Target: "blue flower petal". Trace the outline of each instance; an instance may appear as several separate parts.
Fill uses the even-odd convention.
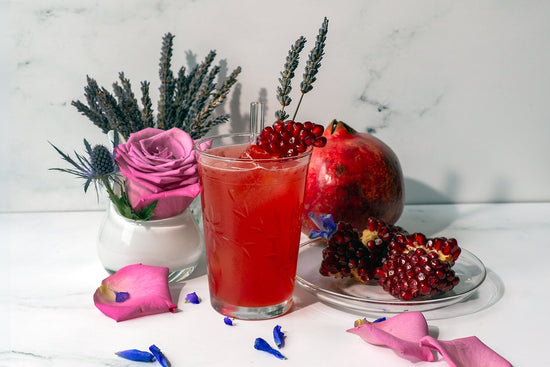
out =
[[[129,299],[130,295],[128,292],[121,292],[113,291],[115,294],[115,302],[117,303],[121,303]]]
[[[254,346],[255,349],[267,352],[280,359],[288,359],[283,355],[279,352],[279,351],[272,348],[268,343],[268,342],[261,338],[257,338],[255,341]]]
[[[372,323],[376,323],[381,322],[386,320],[386,317],[383,317],[379,318],[373,321]]]
[[[283,347],[284,345],[284,340],[285,336],[283,332],[281,331],[281,327],[282,326],[278,325],[274,327],[273,332],[274,341],[277,346],[279,349]]]
[[[163,367],[170,367],[170,363],[164,355],[157,346],[153,344],[149,348],[149,349],[156,359],[159,364]]]
[[[129,349],[131,350],[127,350],[116,352],[115,354],[120,357],[126,359],[134,361],[147,362],[153,362],[155,358],[154,355],[146,351],[142,351],[135,349]]]
[[[313,213],[308,213],[310,218],[319,229],[317,230],[311,229],[309,238],[314,239],[319,238],[323,238],[327,239],[333,234],[337,227],[331,214],[323,214],[318,217]]]
[[[200,303],[200,299],[199,298],[195,292],[193,292],[188,294],[187,294],[185,298],[185,303],[199,304]]]
[[[233,326],[234,326],[233,319],[227,316],[224,318],[224,322],[226,325]]]

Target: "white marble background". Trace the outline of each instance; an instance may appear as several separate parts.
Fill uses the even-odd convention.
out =
[[[372,131],[398,153],[407,181],[407,203],[550,201],[550,70],[550,21],[550,2],[533,0],[519,1],[475,1],[425,0],[420,1],[350,0],[260,1],[77,0],[0,0],[0,51],[1,192],[0,211],[77,210],[102,208],[106,202],[91,192],[84,196],[81,183],[68,175],[47,170],[64,164],[46,141],[51,141],[66,151],[83,150],[83,137],[94,143],[104,143],[104,134],[70,105],[71,100],[82,99],[87,74],[109,89],[121,70],[130,78],[137,93],[140,80],[150,80],[153,91],[158,89],[158,61],[162,35],[170,31],[175,37],[173,67],[186,64],[186,52],[190,50],[201,60],[211,48],[217,50],[217,61],[226,60],[229,70],[241,65],[243,74],[223,110],[232,113],[235,125],[222,127],[238,129],[246,120],[249,101],[267,97],[269,118],[276,111],[275,86],[289,47],[300,35],[307,37],[310,50],[324,15],[330,19],[325,59],[313,91],[306,95],[298,118],[326,124],[336,117],[363,131]]]

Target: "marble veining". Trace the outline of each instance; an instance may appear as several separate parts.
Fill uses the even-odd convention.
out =
[[[296,304],[291,312],[275,320],[257,321],[236,321],[236,326],[228,327],[209,304],[207,278],[204,265],[182,283],[171,286],[172,301],[178,305],[178,311],[116,323],[94,307],[92,295],[107,274],[97,258],[95,239],[104,213],[98,211],[75,212],[0,213],[0,238],[4,248],[0,261],[0,328],[0,366],[136,366],[115,356],[115,351],[133,348],[146,349],[155,342],[175,366],[250,365],[274,366],[335,365],[385,365],[403,367],[412,365],[385,349],[367,345],[344,331],[357,319],[364,317],[373,320],[381,315],[360,313],[332,307],[299,287],[294,294]],[[456,237],[461,246],[480,258],[487,268],[487,278],[473,297],[452,306],[424,312],[431,329],[442,341],[474,335],[517,366],[540,366],[547,361],[546,342],[539,330],[550,329],[550,317],[547,311],[548,295],[540,292],[550,275],[545,256],[531,256],[528,261],[518,261],[518,246],[529,254],[537,253],[550,235],[550,204],[546,203],[517,204],[408,205],[398,223],[410,231],[420,231],[432,236]],[[255,337],[270,338],[273,326],[282,325],[287,337],[284,353],[289,359],[283,362],[252,349]],[[184,303],[185,294],[195,291],[203,301],[197,305]],[[429,366],[446,366],[446,362],[438,361]]]
[[[277,108],[274,88],[290,44],[303,34],[311,47],[323,16],[330,18],[326,52],[314,89],[304,100],[298,118],[327,124],[334,118],[345,121],[357,130],[375,134],[398,154],[407,180],[406,197],[409,204],[469,202],[550,201],[549,145],[550,127],[546,100],[550,92],[550,52],[546,46],[550,27],[544,15],[550,13],[550,3],[536,0],[519,2],[433,1],[400,2],[348,0],[340,2],[306,0],[257,3],[249,0],[234,4],[214,0],[196,1],[78,1],[56,0],[45,3],[23,0],[1,1],[2,29],[0,36],[2,79],[0,86],[4,113],[0,118],[6,131],[1,137],[5,161],[0,168],[2,190],[10,194],[0,205],[0,211],[73,210],[104,209],[107,200],[84,193],[72,177],[47,170],[63,164],[47,142],[51,141],[68,151],[80,149],[84,136],[93,143],[104,143],[105,136],[69,103],[82,97],[87,74],[109,89],[122,70],[135,87],[143,80],[149,80],[154,94],[158,87],[158,60],[162,35],[167,32],[175,33],[174,66],[194,65],[211,50],[217,50],[217,58],[228,71],[239,65],[244,69],[231,95],[219,112],[231,113],[233,122],[215,129],[211,134],[247,129],[249,101],[262,100],[266,103],[268,122]],[[297,80],[292,97],[298,101]]]

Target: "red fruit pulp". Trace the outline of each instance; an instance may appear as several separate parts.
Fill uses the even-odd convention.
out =
[[[336,222],[342,221],[350,223],[356,228],[363,229],[369,216],[375,217],[389,224],[394,224],[402,213],[405,199],[403,175],[399,161],[395,153],[383,142],[370,134],[358,132],[343,122],[333,120],[325,130],[323,135],[328,140],[324,148],[314,148],[308,172],[302,227],[304,233],[309,234],[311,229],[316,229],[308,214],[312,212],[317,215],[324,214],[332,214]]]

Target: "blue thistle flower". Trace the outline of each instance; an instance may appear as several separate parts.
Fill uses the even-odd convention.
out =
[[[84,143],[87,155],[87,157],[75,152],[76,159],[71,158],[68,154],[63,153],[61,150],[51,143],[50,144],[62,157],[66,161],[71,164],[74,168],[67,169],[61,168],[51,168],[51,170],[55,170],[75,175],[86,180],[84,186],[84,190],[86,193],[90,185],[93,181],[97,189],[98,180],[104,184],[110,179],[114,180],[114,176],[118,171],[118,167],[114,160],[114,153],[111,153],[108,148],[102,145],[96,145],[93,149],[85,138]]]
[[[113,174],[116,170],[116,165],[113,156],[109,150],[105,146],[101,145],[96,145],[92,150],[91,155],[91,166],[95,177],[96,176],[103,176]]]

